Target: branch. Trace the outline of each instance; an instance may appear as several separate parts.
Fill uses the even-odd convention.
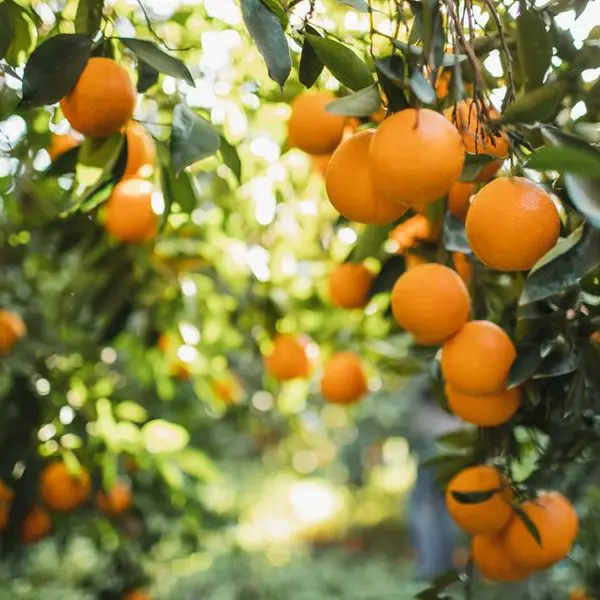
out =
[[[146,23],[148,29],[152,36],[168,50],[174,52],[182,52],[191,50],[196,47],[192,46],[181,48],[177,48],[171,47],[166,43],[164,39],[160,37],[153,27],[152,22],[144,5],[143,4],[142,0],[136,0],[144,16]]]

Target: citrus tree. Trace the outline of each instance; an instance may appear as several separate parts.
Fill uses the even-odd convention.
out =
[[[67,536],[76,528],[114,553],[115,579],[93,583],[104,596],[138,598],[148,578],[135,556],[150,551],[165,537],[178,540],[180,553],[193,552],[207,531],[234,518],[203,501],[202,488],[220,474],[215,460],[243,457],[281,439],[323,402],[350,408],[371,393],[395,392],[406,374],[429,371],[443,406],[470,426],[443,438],[444,452],[433,458],[452,518],[473,538],[467,571],[441,577],[422,593],[422,598],[445,598],[460,584],[473,596],[475,568],[491,582],[522,581],[564,559],[578,535],[578,517],[573,505],[585,476],[573,464],[592,459],[597,442],[599,266],[600,262],[597,129],[599,52],[592,2],[382,1],[250,0],[194,3],[56,2],[5,0],[0,4],[2,153],[1,177],[0,386],[5,416],[1,430],[2,546],[15,555],[54,530]],[[588,19],[587,31],[575,38],[567,26]],[[593,588],[595,579],[586,569],[585,584]]]

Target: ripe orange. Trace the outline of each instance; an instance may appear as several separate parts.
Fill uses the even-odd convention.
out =
[[[506,422],[514,415],[521,405],[521,388],[515,388],[497,393],[483,396],[470,395],[461,393],[453,389],[451,385],[447,384],[445,389],[450,409],[455,415],[472,424],[482,427],[491,427],[500,425]]]
[[[150,600],[150,595],[145,592],[141,590],[132,590],[127,593],[123,596],[123,600]]]
[[[402,205],[391,201],[377,192],[370,171],[368,162],[369,148],[374,135],[373,130],[368,129],[355,134],[340,144],[333,154],[326,171],[326,187],[329,199],[334,208],[348,219],[365,224],[385,224],[393,222],[405,213],[407,208]]]
[[[316,155],[311,156],[312,166],[314,171],[318,173],[321,177],[325,178],[327,169],[332,156],[331,152],[326,154]]]
[[[59,156],[74,148],[78,147],[81,141],[70,134],[57,134],[53,133],[51,136],[50,144],[48,151],[51,161],[55,161]]]
[[[566,557],[578,533],[578,516],[571,502],[561,494],[557,492],[547,492],[539,495],[537,499],[524,502],[520,507],[536,527],[542,542],[541,547],[536,541],[521,519],[515,517],[510,523],[506,531],[506,547],[513,559],[526,569],[543,569],[551,566]]]
[[[20,338],[24,336],[26,332],[25,324],[22,318],[19,314],[4,309],[0,309],[0,355],[9,353]]]
[[[377,111],[371,114],[369,118],[371,122],[377,123],[378,124],[382,122],[386,117],[387,115],[387,111],[384,107],[380,107]]]
[[[265,367],[268,373],[275,379],[279,381],[285,381],[297,378],[305,378],[309,376],[311,367],[306,351],[306,345],[299,337],[289,334],[281,334],[274,337],[271,353],[265,357]]]
[[[291,105],[291,116],[288,122],[288,140],[290,145],[298,148],[310,154],[324,154],[332,152],[341,141],[346,121],[344,117],[327,112],[324,107],[336,98],[332,93],[325,91],[316,92],[305,92],[296,97]]]
[[[478,118],[477,112],[477,106],[474,100],[463,100],[454,107],[447,108],[444,113],[447,119],[457,127],[461,134],[466,151],[472,154],[484,154],[494,156],[503,159],[508,155],[509,149],[508,138],[504,132],[486,130]],[[502,160],[496,160],[486,165],[479,173],[476,179],[478,181],[486,181],[492,178],[502,164]],[[490,107],[487,112],[492,119],[498,119],[500,115],[495,109]]]
[[[436,241],[439,236],[439,228],[433,226],[426,216],[418,214],[405,220],[393,229],[389,235],[389,239],[397,243],[396,254],[402,254],[406,250],[412,248],[422,241]]]
[[[539,185],[521,177],[501,177],[484,186],[475,196],[467,215],[466,224],[466,232],[469,243],[476,256],[489,267],[501,271],[525,271],[531,269],[557,242],[560,230],[560,220],[558,211],[550,195]]]
[[[151,136],[141,124],[135,121],[130,121],[127,125],[125,132],[127,143],[127,161],[124,173],[123,178],[137,178],[144,179],[151,176],[156,162],[156,146]]]
[[[86,136],[102,138],[107,137],[121,129],[132,117],[136,102],[137,93],[130,76],[126,69],[111,59],[100,57],[93,57],[88,62],[75,86],[60,102],[60,106],[66,118],[74,129]]]
[[[446,506],[452,518],[461,529],[470,534],[493,533],[501,531],[509,522],[513,514],[512,506],[513,492],[496,468],[484,465],[467,468],[458,473],[450,482],[446,490]],[[475,503],[462,503],[455,499],[452,492],[484,492],[490,490],[498,490],[488,499]]]
[[[454,268],[466,285],[469,285],[472,279],[473,275],[473,265],[469,257],[465,254],[458,252],[453,252],[452,257]]]
[[[466,218],[470,205],[471,196],[475,193],[476,185],[470,182],[462,182],[458,181],[453,184],[448,193],[447,204],[448,211],[458,217],[464,222]]]
[[[441,71],[438,75],[436,80],[435,87],[436,94],[439,100],[444,100],[448,96],[449,92],[449,88],[451,80],[451,71]]]
[[[377,190],[383,195],[393,201],[412,206],[422,206],[443,198],[461,174],[465,158],[465,150],[457,129],[440,114],[428,109],[414,109],[410,108],[398,112],[383,121],[372,138],[369,159],[370,169]]]
[[[138,179],[128,179],[118,183],[114,189],[106,204],[105,221],[105,227],[109,234],[120,241],[133,243],[145,241],[156,234],[157,223],[158,219],[152,208],[152,198],[153,186],[151,182]]]
[[[398,324],[412,334],[417,342],[423,344],[439,344],[460,330],[468,320],[470,312],[470,300],[467,288],[457,273],[447,267],[434,263],[430,263],[417,266],[404,273],[396,282],[392,291],[391,302],[392,312]]]
[[[508,374],[517,354],[515,346],[507,334],[497,325],[489,321],[470,321],[457,334],[445,342],[442,348],[441,367],[446,381],[458,392],[471,395],[488,395],[498,393],[506,389]]]
[[[572,588],[569,594],[569,600],[593,600],[590,596],[586,594],[585,590],[584,590],[580,588]]]
[[[368,268],[361,264],[349,263],[344,263],[335,266],[329,274],[328,282],[329,288],[329,294],[333,304],[341,308],[351,309],[358,308],[364,308],[368,301],[368,294],[375,276]]]
[[[337,404],[348,405],[360,401],[367,391],[367,378],[361,361],[358,356],[350,352],[338,352],[333,355],[325,365],[321,381],[321,393],[326,401]]]
[[[26,516],[21,526],[21,530],[20,534],[21,540],[24,544],[32,544],[49,534],[52,529],[52,522],[50,517],[46,510],[40,507],[34,507]]]
[[[71,511],[86,502],[90,494],[90,478],[88,472],[82,467],[78,475],[74,475],[69,472],[64,462],[60,461],[55,461],[46,466],[42,471],[40,477],[40,494],[47,506],[55,511],[66,512]]]
[[[7,525],[14,498],[14,492],[5,485],[3,481],[0,480],[0,531],[2,531]]]
[[[486,579],[493,582],[514,582],[524,580],[530,575],[531,571],[521,566],[512,558],[505,545],[505,536],[503,531],[499,533],[485,534],[481,534],[474,536],[471,546],[472,557],[475,564]]]
[[[96,503],[100,511],[108,515],[115,516],[119,515],[126,511],[131,506],[131,491],[129,486],[122,482],[117,482],[108,492],[102,491],[98,491],[96,495]]]

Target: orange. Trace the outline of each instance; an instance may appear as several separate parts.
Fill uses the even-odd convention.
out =
[[[537,499],[524,502],[520,507],[535,526],[542,542],[540,546],[522,521],[516,516],[510,523],[506,531],[506,547],[513,559],[526,569],[545,569],[565,558],[569,552],[578,534],[578,516],[571,502],[558,492],[546,492],[539,495]]]
[[[305,92],[296,97],[291,104],[291,114],[288,124],[288,140],[290,145],[310,154],[324,154],[332,152],[341,141],[346,123],[346,118],[326,111],[325,106],[336,99],[332,93],[325,91],[317,91],[315,92]]]
[[[402,205],[389,200],[376,191],[375,186],[368,163],[369,147],[375,134],[372,129],[368,129],[355,134],[340,144],[333,154],[326,171],[326,187],[329,199],[334,208],[348,219],[365,224],[385,224],[393,222],[405,213],[407,208]]]
[[[392,312],[398,324],[412,334],[418,343],[430,345],[440,343],[456,333],[468,320],[470,313],[470,300],[467,288],[457,273],[447,267],[434,263],[429,263],[416,266],[403,274],[396,282],[392,291],[391,302]]]
[[[450,482],[446,490],[446,505],[450,515],[455,522],[461,529],[470,534],[493,533],[501,531],[509,522],[513,514],[512,505],[513,494],[511,489],[495,467],[482,465],[462,469]],[[498,490],[489,498],[477,503],[461,503],[453,496],[453,492],[485,492],[490,490]]]
[[[20,535],[21,539],[24,544],[30,544],[35,542],[48,535],[52,529],[52,521],[47,511],[40,507],[34,507],[26,516],[21,526],[21,530]]]
[[[24,336],[26,332],[25,324],[22,318],[19,314],[4,309],[0,309],[0,355],[9,353],[20,338]]]
[[[0,531],[6,527],[12,506],[13,501],[14,497],[14,492],[4,484],[4,482],[0,480]]]
[[[150,600],[150,595],[145,592],[141,590],[132,590],[127,593],[123,596],[123,600]]]
[[[361,264],[347,263],[343,263],[333,268],[329,275],[328,281],[330,298],[335,306],[342,308],[350,309],[359,308],[364,308],[368,302],[368,295],[375,276],[368,268]]]
[[[474,563],[486,579],[493,582],[513,582],[520,581],[526,578],[530,575],[531,571],[521,566],[513,560],[506,547],[503,531],[499,533],[485,534],[481,534],[474,536],[471,546],[471,551]]]
[[[473,275],[473,265],[469,257],[465,254],[458,252],[452,252],[452,258],[453,264],[456,271],[459,275],[466,285],[469,285],[472,279]]]
[[[81,141],[70,134],[58,134],[52,133],[50,144],[48,151],[51,160],[54,161],[61,155],[74,148],[78,147]]]
[[[98,491],[96,495],[96,503],[100,511],[106,514],[114,516],[119,515],[126,511],[131,506],[131,491],[129,486],[122,482],[117,482],[108,492],[102,491]]]
[[[216,396],[223,402],[228,405],[234,405],[238,403],[242,394],[242,386],[238,377],[234,375],[228,375],[230,376],[225,376],[215,379],[211,382],[211,387]]]
[[[306,351],[306,345],[299,337],[289,334],[281,334],[274,337],[271,353],[265,357],[265,367],[268,373],[275,379],[279,381],[285,381],[297,378],[305,378],[309,376],[311,367]]]
[[[434,228],[426,216],[418,214],[405,220],[392,230],[389,235],[389,239],[397,243],[397,248],[396,253],[401,254],[406,250],[414,247],[421,241],[436,241],[439,236],[439,228]]]
[[[350,352],[338,352],[333,355],[325,365],[321,380],[321,393],[326,401],[336,404],[348,405],[359,401],[367,392],[367,378],[361,361],[358,356]]]
[[[485,185],[475,196],[468,212],[466,222],[466,233],[468,241],[475,255],[490,268],[500,271],[526,271],[532,268],[558,241],[560,230],[560,220],[558,211],[550,195],[539,185],[521,177],[501,177]]]
[[[446,393],[450,409],[455,415],[472,424],[482,427],[491,427],[500,425],[506,422],[514,415],[521,405],[521,389],[517,387],[494,394],[479,396],[464,394],[453,389],[451,385],[446,384]]]
[[[370,169],[377,190],[383,195],[393,201],[412,206],[422,206],[433,202],[445,196],[452,185],[460,177],[465,159],[465,150],[458,130],[440,114],[428,109],[418,109],[409,108],[398,112],[383,121],[372,138],[369,159]]]
[[[451,80],[451,71],[441,71],[438,75],[436,80],[435,87],[436,94],[439,100],[444,100],[448,96],[449,92],[449,88]]]
[[[105,221],[105,227],[109,234],[123,242],[138,243],[153,237],[156,233],[158,219],[152,208],[152,198],[153,186],[151,182],[138,179],[128,179],[117,184],[114,189],[106,204]]]
[[[88,472],[82,467],[77,475],[71,474],[63,461],[55,461],[46,466],[42,471],[40,477],[40,494],[47,506],[55,511],[66,512],[71,511],[86,502],[90,494],[90,478]]]
[[[135,87],[127,70],[112,59],[101,57],[93,57],[88,62],[77,82],[71,90],[60,102],[60,106],[66,118],[74,129],[86,136],[102,138],[107,137],[121,129],[132,117],[136,102],[137,93]]]
[[[469,182],[462,182],[458,181],[453,184],[448,193],[447,202],[448,211],[458,217],[464,222],[466,218],[470,205],[471,196],[475,193],[476,184]]]
[[[127,161],[124,173],[123,178],[139,178],[143,179],[151,176],[156,162],[156,146],[151,136],[141,124],[135,121],[130,121],[127,125],[125,132],[127,143]]]
[[[466,151],[472,154],[484,154],[494,156],[503,159],[508,155],[509,149],[508,138],[504,132],[491,131],[485,127],[478,119],[476,102],[472,99],[460,101],[455,107],[448,108],[444,113],[447,119],[456,125],[461,134]],[[478,181],[486,181],[492,178],[502,164],[502,160],[495,160],[486,165],[479,173],[476,179]],[[495,109],[490,107],[488,113],[491,119],[498,119],[500,115]]]
[[[593,600],[591,597],[586,594],[585,590],[584,590],[580,588],[574,588],[570,591],[569,596],[569,600]]]
[[[444,343],[442,348],[441,367],[446,381],[458,392],[471,395],[486,395],[495,394],[506,389],[509,372],[517,354],[515,346],[507,334],[497,325],[489,321],[470,321],[457,334]]]
[[[416,267],[420,265],[427,264],[429,261],[425,258],[417,254],[412,253],[408,253],[405,257],[405,268],[407,271]]]

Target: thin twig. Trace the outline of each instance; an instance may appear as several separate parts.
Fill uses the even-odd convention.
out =
[[[191,50],[195,48],[195,46],[191,46],[182,48],[177,48],[171,47],[166,43],[164,39],[160,37],[153,27],[153,25],[149,15],[142,1],[143,0],[136,0],[144,16],[146,23],[148,29],[152,36],[158,41],[168,50],[174,52],[183,52]]]

